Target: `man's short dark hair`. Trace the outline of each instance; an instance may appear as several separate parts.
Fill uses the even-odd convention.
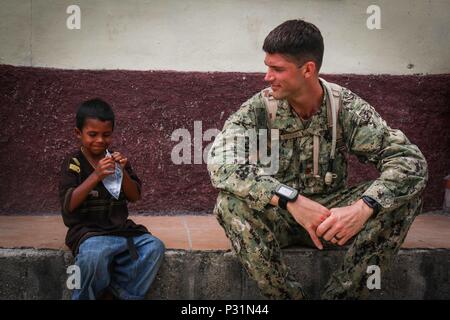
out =
[[[308,22],[301,20],[288,20],[271,31],[265,39],[263,46],[263,50],[267,53],[272,54],[276,53],[286,55],[292,59],[297,63],[301,65],[308,61],[312,60],[316,63],[317,71],[319,71],[322,63],[324,48],[323,39],[320,30],[314,25]]]
[[[97,99],[93,99],[83,102],[79,107],[76,116],[76,124],[77,128],[81,131],[85,123],[86,119],[90,118],[93,119],[97,119],[103,121],[112,121],[112,128],[114,129],[115,116],[112,109],[110,105],[104,101],[100,99],[96,98]]]

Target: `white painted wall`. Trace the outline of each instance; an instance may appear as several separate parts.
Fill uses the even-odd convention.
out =
[[[265,37],[270,30],[287,19],[302,18],[316,24],[321,30],[325,40],[325,54],[322,72],[327,73],[386,74],[450,73],[450,0],[281,0],[221,0],[217,1],[197,0],[128,0],[0,0],[0,63],[5,64],[73,69],[105,69],[264,72],[262,44]],[[70,30],[65,26],[68,15],[65,8],[75,3],[81,7],[81,30]],[[369,30],[366,25],[367,7],[376,3],[381,9],[381,30]]]

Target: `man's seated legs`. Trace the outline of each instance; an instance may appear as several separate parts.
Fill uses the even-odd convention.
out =
[[[308,235],[287,212],[280,214],[276,208],[270,209],[263,212],[257,212],[249,208],[245,202],[230,194],[220,192],[216,204],[215,213],[219,222],[224,229],[239,259],[251,278],[255,280],[263,294],[267,297],[273,299],[301,299],[305,296],[299,283],[295,282],[282,258],[281,246],[282,247],[307,239]]]
[[[279,299],[293,299],[300,298],[305,296],[300,286],[290,274],[282,258],[281,248],[295,244],[315,247],[306,231],[299,225],[295,221],[289,213],[278,208],[272,208],[262,212],[256,212],[249,208],[245,202],[232,195],[222,192],[219,195],[215,210],[219,222],[225,230],[241,262],[251,277],[256,280],[263,294],[270,298]],[[415,217],[420,213],[422,202],[419,196],[409,202],[394,209],[384,209],[369,219],[363,229],[345,245],[347,250],[342,265],[332,275],[322,294],[323,299],[354,299],[364,297],[367,293],[368,266],[377,265],[383,273],[387,272],[390,264],[400,248]],[[369,181],[314,200],[330,208],[347,206],[358,200],[372,182]],[[328,247],[335,245],[322,239],[323,243]]]
[[[368,293],[367,280],[371,273],[367,272],[369,266],[374,265],[378,266],[381,272],[381,276],[386,273],[395,256],[403,243],[409,229],[415,218],[421,211],[422,205],[422,201],[420,197],[416,197],[407,203],[393,209],[383,209],[375,215],[371,216],[361,231],[352,239],[348,242],[349,246],[341,266],[332,274],[330,279],[323,291],[322,298],[327,299],[354,299],[366,297]],[[370,181],[345,189],[338,193],[329,196],[324,199],[318,201],[329,208],[347,206],[361,198],[362,194],[373,183]]]

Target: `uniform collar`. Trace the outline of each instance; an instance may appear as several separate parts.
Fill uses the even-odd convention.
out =
[[[286,99],[278,100],[278,107],[276,117],[271,128],[275,129],[279,129],[284,132],[293,132],[297,131],[302,130],[310,131],[311,134],[320,134],[320,132],[327,129],[327,101],[328,97],[327,92],[324,87],[322,83],[320,82],[324,93],[321,105],[318,111],[310,118],[310,122],[307,128],[305,128],[302,122],[297,114],[289,104]]]

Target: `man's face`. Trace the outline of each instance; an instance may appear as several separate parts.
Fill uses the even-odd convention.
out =
[[[112,141],[112,136],[113,128],[112,121],[102,121],[98,119],[87,118],[81,131],[76,127],[76,133],[83,147],[90,155],[94,156],[98,156],[103,155],[108,147]]]
[[[289,60],[283,55],[276,53],[272,54],[266,53],[264,63],[267,65],[268,69],[264,79],[266,81],[271,85],[273,92],[273,97],[276,99],[288,99],[299,93],[303,83],[302,69],[295,63],[291,60]]]

